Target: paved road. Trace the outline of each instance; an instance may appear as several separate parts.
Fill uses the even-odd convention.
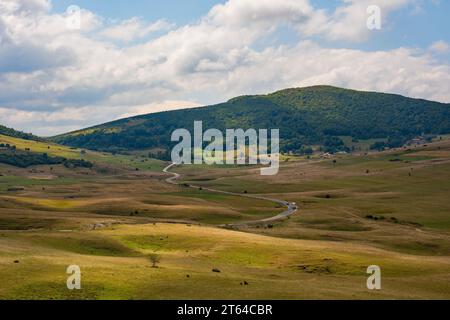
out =
[[[291,203],[287,201],[256,195],[247,194],[243,194],[225,191],[214,189],[191,185],[189,187],[197,189],[201,188],[204,190],[212,192],[236,196],[261,200],[271,201],[281,205],[287,207],[287,210],[272,217],[264,219],[252,221],[228,224],[218,225],[221,227],[233,228],[234,227],[243,227],[251,225],[255,225],[268,224],[282,220],[286,219],[297,211],[298,207],[295,203]],[[172,177],[166,179],[167,183],[175,185],[180,185],[177,181],[181,178],[180,174],[168,171],[176,165],[173,163],[163,169],[163,172],[172,175]]]

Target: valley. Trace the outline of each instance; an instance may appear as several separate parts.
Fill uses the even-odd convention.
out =
[[[450,19],[450,1],[401,0],[359,1],[288,0],[126,1],[0,0],[0,305],[10,307],[15,318],[22,312],[60,316],[72,311],[104,317],[108,312],[123,318],[140,311],[148,317],[161,314],[164,319],[287,318],[311,313],[317,316],[387,316],[389,306],[410,315],[439,313],[441,304],[421,306],[421,300],[450,300]]]
[[[22,168],[0,163],[0,299],[421,299],[425,298],[446,299],[450,298],[450,222],[448,196],[450,189],[450,141],[445,136],[428,144],[376,152],[357,152],[324,158],[318,155],[306,156],[283,155],[278,176],[266,177],[259,175],[259,166],[230,166],[187,165],[170,168],[181,177],[168,184],[169,174],[162,171],[170,163],[136,154],[123,155],[67,147],[47,142],[0,136],[0,143],[8,143],[25,152],[46,152],[51,156],[85,160],[93,164],[92,168],[68,168],[62,164],[33,166]],[[284,200],[297,205],[299,210],[285,220],[255,224],[245,222],[266,219],[286,210],[282,204],[238,195],[244,195]],[[73,264],[81,266],[83,289],[71,291],[66,288],[66,267]],[[366,288],[367,266],[376,264],[382,269],[382,290],[371,291]],[[154,269],[150,258],[158,254],[159,262]],[[238,194],[218,193],[210,190],[219,190]]]

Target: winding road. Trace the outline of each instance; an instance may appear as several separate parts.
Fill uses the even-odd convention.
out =
[[[219,227],[233,228],[238,227],[243,227],[253,225],[258,225],[271,223],[283,220],[294,214],[298,209],[297,203],[291,203],[287,201],[262,196],[247,194],[242,194],[220,190],[191,185],[188,186],[192,188],[200,189],[216,193],[255,199],[262,200],[270,201],[281,205],[287,207],[287,210],[272,217],[267,218],[253,221],[243,222],[228,224],[219,225]],[[168,184],[179,185],[178,181],[181,177],[181,175],[177,173],[168,171],[173,167],[177,165],[173,163],[163,169],[163,172],[173,176],[165,180]]]

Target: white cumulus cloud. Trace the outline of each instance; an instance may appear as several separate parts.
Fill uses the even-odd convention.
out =
[[[450,102],[450,66],[444,62],[438,63],[429,52],[445,52],[447,43],[437,42],[426,50],[400,47],[394,50],[370,51],[330,47],[325,39],[361,42],[370,37],[366,24],[368,1],[345,0],[337,9],[331,12],[314,7],[309,0],[231,0],[216,6],[195,23],[177,27],[165,20],[147,21],[137,17],[112,23],[106,18],[86,10],[81,11],[82,30],[71,30],[66,27],[67,13],[56,14],[50,12],[51,2],[44,0],[0,0],[0,123],[44,135],[55,134],[131,115],[220,102],[241,94],[263,93],[288,87],[327,84],[359,89],[392,92],[410,96]],[[286,27],[299,35],[296,42],[277,44],[264,41],[271,36],[275,37]],[[409,4],[408,0],[378,0],[384,16]],[[315,36],[325,40],[318,42]]]
[[[167,21],[162,19],[152,23],[147,24],[141,19],[137,17],[132,18],[124,21],[116,25],[111,26],[103,30],[100,34],[108,38],[115,40],[119,40],[128,42],[137,39],[143,38],[153,33],[158,31],[171,29],[174,26]]]

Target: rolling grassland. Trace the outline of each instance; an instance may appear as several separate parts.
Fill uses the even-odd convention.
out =
[[[162,170],[166,163],[136,155],[114,155],[1,136],[0,141],[14,144],[20,149],[77,159],[82,158],[95,163],[94,167],[70,169],[61,165],[20,168],[0,164],[0,299],[334,299],[449,299],[450,293],[450,147],[448,139],[423,146],[377,153],[342,155],[332,159],[284,157],[278,177],[261,177],[256,166],[181,166],[174,170],[182,175],[181,186],[167,184]],[[297,203],[300,210],[289,219],[272,225],[245,226],[231,230],[216,227],[220,224],[270,217],[284,210],[275,203],[187,188],[184,184],[192,184],[240,193],[261,194]],[[69,291],[66,286],[66,267],[79,264],[82,274],[82,290]],[[382,290],[371,291],[366,288],[367,268],[371,265],[380,265],[382,273]],[[159,261],[154,269],[150,257],[157,254]]]

